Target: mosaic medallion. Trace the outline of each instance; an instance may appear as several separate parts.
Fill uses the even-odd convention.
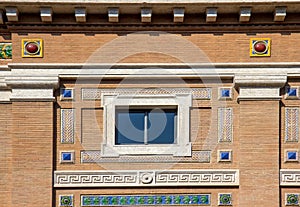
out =
[[[271,55],[270,50],[270,43],[271,39],[269,38],[251,38],[250,41],[250,56],[253,57],[265,56],[269,56]]]
[[[0,43],[0,59],[11,59],[12,57],[12,43]]]
[[[23,39],[22,42],[22,57],[43,57],[43,43],[41,39]]]

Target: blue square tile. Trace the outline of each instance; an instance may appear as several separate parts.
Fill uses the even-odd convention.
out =
[[[297,88],[288,88],[287,91],[288,96],[297,96]]]
[[[295,151],[289,151],[291,152],[287,152],[287,159],[290,160],[296,160],[297,158],[297,152]]]
[[[221,89],[221,97],[228,98],[230,97],[231,90],[229,89]]]
[[[220,152],[220,160],[229,160],[230,158],[230,152]]]
[[[72,98],[72,89],[62,89],[62,96],[65,98]]]
[[[62,153],[62,160],[65,161],[71,161],[72,159],[72,153],[68,153],[70,152],[66,153]]]

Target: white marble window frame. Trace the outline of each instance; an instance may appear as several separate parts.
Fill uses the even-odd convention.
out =
[[[155,95],[120,95],[102,94],[101,103],[104,111],[103,118],[104,129],[103,134],[104,139],[101,148],[101,156],[106,157],[117,157],[121,155],[161,155],[186,156],[192,156],[191,144],[189,135],[190,123],[189,119],[190,109],[192,105],[192,95],[190,94]],[[177,107],[177,142],[174,144],[136,145],[115,145],[115,115],[117,107],[143,107],[148,108],[151,106],[164,108],[167,107]]]

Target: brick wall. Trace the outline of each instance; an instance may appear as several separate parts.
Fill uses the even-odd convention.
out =
[[[158,39],[157,45],[151,48],[155,42],[151,42],[151,38],[160,38],[147,35],[142,38],[137,38],[133,35],[126,39],[126,36],[119,36],[116,34],[97,34],[90,36],[83,34],[36,34],[30,33],[27,35],[20,35],[15,33],[12,35],[13,47],[13,63],[84,63],[88,62],[93,63],[121,62],[122,63],[173,63],[190,62],[205,63],[254,62],[295,62],[300,61],[297,49],[294,45],[298,45],[300,34],[294,33],[287,35],[276,33],[262,33],[255,35],[249,35],[244,33],[216,35],[212,34],[192,34],[189,36],[183,36],[179,34],[175,37],[171,35],[169,38],[169,42]],[[24,39],[36,38],[40,38],[44,40],[44,58],[22,58],[21,53],[21,40]],[[271,57],[264,57],[254,58],[249,56],[249,50],[250,38],[271,38]]]
[[[11,157],[12,169],[10,174],[11,178],[10,182],[5,184],[11,187],[11,206],[22,206],[26,207],[41,206],[52,206],[52,181],[53,159],[53,102],[12,102],[11,116],[12,124],[11,132],[12,152]]]

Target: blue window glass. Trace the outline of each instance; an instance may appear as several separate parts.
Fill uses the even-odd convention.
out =
[[[176,110],[149,109],[143,110],[116,110],[116,129],[115,144],[119,145],[138,144],[171,144],[175,143],[176,119]]]
[[[131,110],[124,110],[122,111],[117,111],[116,116],[116,143],[117,145],[126,144],[143,144],[144,142],[144,133],[145,123],[144,119],[145,115],[145,112],[141,111]]]
[[[148,112],[147,122],[148,120],[147,131],[147,142],[150,144],[170,144],[174,143],[175,122],[175,118],[176,114],[175,111],[169,110],[162,111],[160,110],[157,111],[155,110]]]

